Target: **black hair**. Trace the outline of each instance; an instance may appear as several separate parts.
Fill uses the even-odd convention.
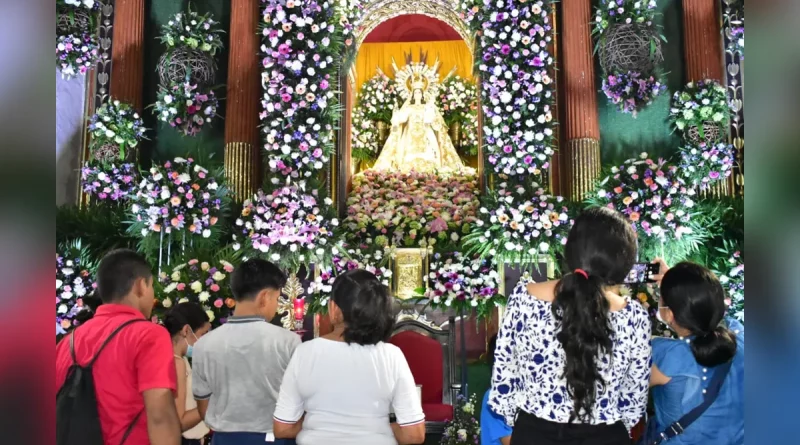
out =
[[[332,300],[341,309],[345,323],[344,340],[348,343],[355,343],[361,345],[373,345],[383,341],[387,341],[391,335],[394,325],[394,319],[392,315],[391,300],[389,289],[379,281],[374,274],[362,269],[352,269],[336,277],[332,290]]]
[[[201,329],[205,324],[210,322],[209,318],[202,306],[197,303],[191,302],[184,302],[176,305],[167,312],[163,320],[163,324],[173,338],[176,335],[187,325],[194,331]]]
[[[131,291],[137,279],[150,280],[153,276],[150,265],[143,256],[136,252],[126,249],[118,249],[110,252],[104,256],[97,269],[96,278],[98,285],[97,291],[103,303],[118,302],[127,296]]]
[[[491,368],[493,368],[495,360],[495,352],[497,340],[497,333],[490,338],[488,343],[487,350],[487,360]]]
[[[675,322],[695,335],[695,339],[691,342],[691,349],[698,364],[708,367],[716,366],[731,360],[735,354],[737,346],[736,337],[727,327],[721,324],[725,314],[725,295],[722,286],[716,276],[703,266],[688,262],[682,262],[669,269],[663,278],[660,287],[662,305],[668,307],[673,313]]]
[[[591,418],[592,409],[596,400],[596,386],[611,383],[603,381],[597,369],[597,354],[611,353],[613,332],[609,322],[609,304],[604,294],[604,287],[622,283],[634,264],[637,253],[636,236],[630,224],[617,212],[604,207],[586,209],[577,219],[569,234],[565,249],[565,259],[569,272],[564,275],[556,286],[552,309],[556,322],[556,337],[565,351],[565,362],[564,376],[566,380],[568,393],[573,400],[573,410],[570,420],[577,418],[582,421]],[[577,273],[572,271],[582,269]]]
[[[285,286],[287,281],[287,275],[273,263],[259,258],[251,258],[236,267],[231,277],[231,288],[235,301],[252,300],[263,290],[268,289],[282,290]]]

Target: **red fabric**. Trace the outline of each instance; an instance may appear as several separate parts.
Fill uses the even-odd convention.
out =
[[[423,403],[422,408],[427,422],[443,422],[452,420],[454,414],[452,405],[440,404],[427,404]]]
[[[177,392],[176,370],[173,358],[172,342],[166,329],[151,322],[129,324],[107,345],[93,366],[93,375],[98,405],[98,411],[105,443],[109,445],[119,444],[125,431],[138,413],[144,410],[142,392],[150,389],[165,388]],[[144,317],[141,313],[130,307],[116,304],[106,304],[98,308],[96,315],[74,331],[75,354],[79,364],[86,365],[112,331],[126,321]],[[72,364],[68,335],[56,346],[56,387],[60,388],[64,382],[68,369]],[[149,444],[146,413],[142,413],[126,442],[132,444]]]
[[[368,43],[395,42],[418,42],[437,41],[462,40],[462,37],[451,27],[443,21],[421,14],[409,14],[399,16],[382,23],[369,33],[363,42]]]
[[[443,399],[443,353],[441,344],[436,340],[413,331],[403,331],[393,336],[390,341],[402,351],[408,363],[417,385],[422,385],[422,403],[440,404]]]

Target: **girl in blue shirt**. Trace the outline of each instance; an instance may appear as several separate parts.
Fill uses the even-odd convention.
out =
[[[658,260],[661,264],[661,275],[653,277],[660,280],[660,299],[657,317],[678,335],[678,339],[656,338],[652,340],[653,362],[651,377],[652,394],[659,431],[664,429],[703,402],[703,396],[717,366],[732,360],[731,368],[714,403],[680,435],[661,443],[672,445],[744,445],[744,329],[741,323],[725,315],[724,291],[717,278],[707,268],[685,261],[668,270],[662,260]]]
[[[509,445],[511,440],[512,428],[507,425],[503,417],[491,410],[488,404],[489,396],[491,391],[491,387],[483,397],[481,414],[480,419],[481,441],[481,445]],[[494,367],[494,353],[497,341],[497,335],[494,335],[489,342],[487,350],[487,354],[490,367]]]

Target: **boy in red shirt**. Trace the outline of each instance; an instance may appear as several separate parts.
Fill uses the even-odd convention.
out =
[[[148,322],[136,322],[124,327],[103,350],[94,364],[92,373],[94,379],[99,416],[105,445],[113,445],[128,444],[181,445],[181,431],[174,400],[177,382],[171,340],[166,329],[159,325]],[[153,276],[149,265],[141,255],[129,250],[117,250],[105,255],[97,270],[98,291],[104,304],[98,308],[93,318],[72,333],[77,362],[84,367],[91,359],[105,339],[118,327],[127,321],[137,319],[149,320],[154,302]],[[70,352],[70,343],[68,335],[58,344],[56,352],[56,387],[60,388],[64,383],[67,372],[73,362]]]

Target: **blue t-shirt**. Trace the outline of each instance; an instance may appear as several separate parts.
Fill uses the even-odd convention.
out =
[[[512,428],[507,425],[503,417],[493,412],[488,405],[489,394],[491,390],[487,390],[483,399],[480,420],[481,436],[481,445],[501,445],[500,439],[507,436],[511,436]]]
[[[696,362],[687,340],[656,338],[652,340],[653,362],[663,374],[671,378],[670,382],[665,385],[652,387],[652,395],[659,429],[664,429],[703,402],[703,391],[709,384],[717,368],[705,368]],[[737,349],[731,368],[715,401],[701,416],[680,435],[665,442],[671,445],[703,445],[707,444],[736,445],[744,445],[744,326],[734,319],[726,318],[729,328],[735,333],[737,341]]]

